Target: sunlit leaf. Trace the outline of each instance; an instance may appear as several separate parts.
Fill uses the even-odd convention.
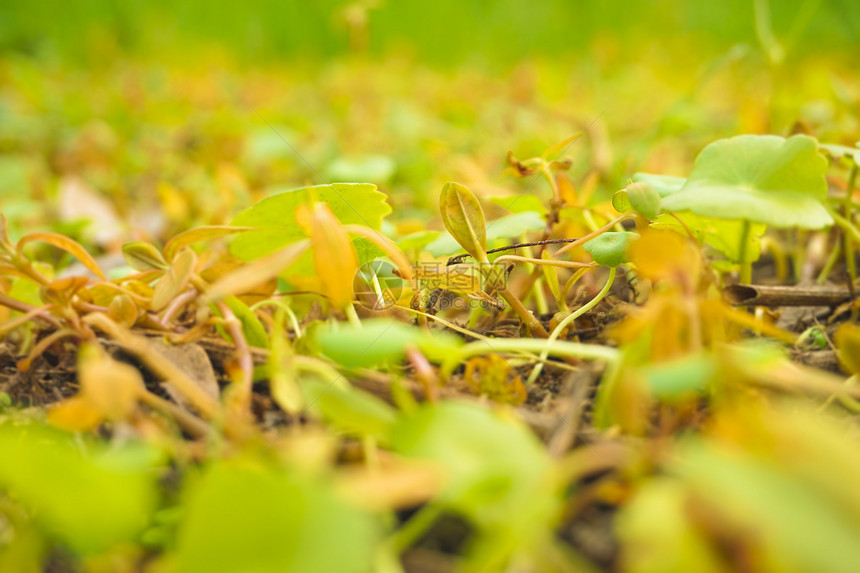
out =
[[[308,219],[310,229],[312,253],[315,269],[324,293],[334,308],[341,310],[351,303],[354,297],[353,290],[353,281],[358,268],[358,260],[350,236],[329,208],[324,203],[317,203],[311,208],[302,205],[297,211],[298,215]]]
[[[675,212],[690,211],[699,215],[731,219],[743,219],[779,227],[821,228],[833,224],[832,219],[822,203],[826,199],[827,187],[825,176],[828,167],[826,159],[819,153],[816,141],[811,137],[799,135],[786,139],[777,136],[743,135],[711,143],[697,156],[695,168],[680,191],[663,198],[662,207],[666,210]]]
[[[533,211],[525,211],[501,217],[487,223],[486,234],[487,241],[494,241],[518,236],[526,232],[546,229],[546,221],[541,215]],[[434,256],[450,255],[462,250],[460,246],[450,233],[444,233],[426,246],[426,250]]]
[[[309,205],[315,201],[321,201],[327,203],[332,212],[342,224],[360,224],[379,230],[383,218],[392,211],[384,194],[376,190],[376,185],[364,183],[333,183],[333,184],[278,191],[238,214],[231,222],[232,226],[256,227],[260,230],[246,232],[232,240],[230,252],[245,260],[251,260],[272,252],[277,249],[307,236],[295,220],[295,212],[299,205]]]
[[[691,241],[672,231],[652,229],[643,234],[641,238],[631,244],[629,255],[631,260],[642,275],[653,280],[676,279],[683,277],[696,277],[701,265],[701,258],[696,248]]]
[[[724,255],[731,261],[737,263],[758,261],[761,251],[761,238],[766,230],[766,225],[762,223],[753,223],[749,225],[749,230],[746,240],[746,248],[742,249],[741,242],[745,221],[702,216],[686,211],[681,213],[671,214],[663,213],[653,220],[652,225],[656,229],[671,229],[682,235],[687,236],[688,231],[697,239]],[[743,250],[745,254],[745,260],[741,260]]]

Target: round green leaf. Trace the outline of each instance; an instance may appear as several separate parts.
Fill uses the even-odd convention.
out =
[[[744,135],[714,142],[706,147],[697,158],[695,168],[680,191],[663,198],[662,207],[671,212],[688,211],[705,216],[729,219],[743,219],[779,227],[822,228],[832,224],[833,220],[822,203],[826,199],[827,187],[825,176],[828,161],[819,153],[816,141],[809,136],[797,135],[787,139],[776,136]]]
[[[606,232],[583,244],[583,249],[591,255],[595,262],[599,264],[611,267],[616,267],[627,261],[626,252],[632,240],[639,237],[638,234],[630,232]]]

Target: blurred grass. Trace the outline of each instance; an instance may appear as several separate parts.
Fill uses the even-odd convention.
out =
[[[7,0],[0,5],[0,49],[92,65],[120,54],[168,57],[172,60],[197,56],[197,49],[218,48],[243,63],[330,58],[348,53],[366,41],[368,50],[376,56],[406,52],[422,61],[444,66],[459,66],[465,62],[498,65],[512,64],[526,57],[572,55],[586,56],[597,47],[609,43],[621,52],[622,60],[635,61],[654,46],[670,39],[697,46],[700,55],[719,53],[732,43],[757,43],[753,2],[742,0],[711,2],[629,0],[624,2],[545,0],[529,3],[512,0],[439,0],[435,2],[367,0],[325,0],[314,2],[259,0],[214,5],[203,1],[86,0],[72,3],[55,0]],[[860,44],[860,4],[852,0],[785,0],[769,3],[773,28],[778,37],[793,36],[790,51],[796,55],[842,50]]]

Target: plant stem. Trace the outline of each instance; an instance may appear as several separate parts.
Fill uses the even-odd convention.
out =
[[[538,339],[508,338],[503,339],[483,340],[470,343],[462,347],[455,353],[448,357],[443,364],[440,371],[440,376],[444,379],[448,377],[460,362],[473,356],[491,353],[516,352],[542,352],[547,349],[547,355],[582,359],[604,360],[609,363],[617,362],[620,352],[615,348],[599,345],[593,345],[557,340],[547,346],[547,341]]]
[[[507,290],[503,290],[498,293],[517,314],[522,321],[528,328],[532,335],[542,338],[547,338],[549,335],[540,322],[523,304],[513,293]]]
[[[856,279],[857,273],[855,257],[854,242],[851,236],[847,233],[843,236],[846,267],[849,278],[848,284],[852,299],[855,295],[854,288],[854,283]],[[858,164],[855,162],[850,172],[843,204],[844,215],[850,222],[852,214],[852,202],[853,194],[858,173]],[[851,322],[856,321],[858,310],[856,306],[851,310]]]
[[[350,303],[344,309],[349,322],[353,326],[358,329],[362,329],[363,327],[355,309],[352,303]]]
[[[540,374],[543,368],[544,362],[548,356],[550,346],[573,321],[596,306],[606,295],[610,289],[614,281],[616,273],[616,267],[610,267],[606,283],[594,298],[584,305],[564,318],[556,327],[547,339],[545,348],[540,355],[541,361],[536,364],[525,384],[532,384]]]
[[[752,281],[752,263],[746,259],[748,259],[748,245],[751,229],[751,224],[749,220],[743,219],[739,249],[740,269],[739,283],[744,284],[750,284]]]

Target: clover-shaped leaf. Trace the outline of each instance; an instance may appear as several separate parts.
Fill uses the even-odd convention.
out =
[[[822,202],[826,198],[827,188],[825,177],[828,162],[819,152],[815,139],[800,134],[787,139],[777,136],[743,135],[717,141],[709,145],[699,154],[693,171],[680,190],[663,198],[661,207],[668,211],[691,211],[698,215],[763,223],[777,227],[823,228],[833,223],[832,219]]]

